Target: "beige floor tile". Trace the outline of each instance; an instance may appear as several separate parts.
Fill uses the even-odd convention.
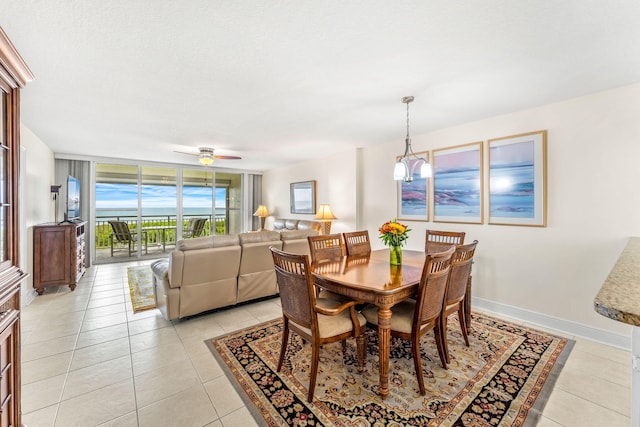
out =
[[[63,400],[67,400],[122,381],[132,377],[131,360],[129,355],[123,357],[92,365],[88,367],[69,372],[63,394]]]
[[[135,410],[135,401],[133,383],[133,379],[130,378],[90,392],[85,393],[74,398],[61,402],[58,415],[56,419],[56,426],[95,426],[120,417]]]
[[[85,332],[91,330],[107,327],[127,322],[127,317],[125,312],[119,313],[87,319],[82,324],[81,332]]]
[[[572,394],[556,388],[553,392],[545,407],[543,414],[545,418],[567,427],[603,426],[612,427],[628,427],[630,424],[630,418],[619,413],[599,405],[580,398]]]
[[[226,376],[222,376],[205,383],[205,388],[210,397],[216,411],[221,418],[245,406],[244,403]]]
[[[138,427],[138,416],[136,410],[115,419],[99,425],[99,427]]]
[[[250,311],[246,305],[232,309],[226,309],[212,314],[212,318],[225,330],[237,330],[240,324],[245,324],[248,322],[257,322],[258,320]]]
[[[153,403],[201,384],[200,378],[191,363],[181,362],[169,365],[145,373],[134,378],[137,407],[140,408],[147,406]]]
[[[39,327],[51,327],[62,326],[71,324],[75,324],[82,321],[84,318],[84,311],[58,312],[50,312],[40,316],[39,321]]]
[[[44,341],[49,341],[55,339],[72,336],[77,336],[79,332],[81,324],[81,320],[73,324],[53,326],[49,328],[43,326],[32,331],[23,341],[24,344],[31,344]]]
[[[220,420],[217,420],[213,422],[206,425],[205,427],[224,427]]]
[[[177,345],[181,343],[180,339],[174,328],[168,327],[141,333],[130,337],[131,348],[131,352],[134,353],[160,346],[172,344]]]
[[[21,348],[21,359],[23,363],[58,354],[73,350],[75,348],[78,337],[74,335],[51,340],[43,341],[31,344],[23,344]]]
[[[91,309],[92,308],[102,307],[104,306],[116,304],[120,304],[124,303],[124,294],[119,296],[106,298],[102,298],[94,300],[89,301],[87,308]]]
[[[112,326],[93,330],[79,333],[78,339],[77,348],[81,348],[118,339],[128,336],[128,328],[127,324],[123,323]]]
[[[538,422],[535,427],[563,427],[562,425],[543,416],[538,420]]]
[[[576,349],[572,351],[571,356],[567,361],[563,370],[579,373],[589,377],[597,377],[620,385],[630,389],[631,385],[631,368],[630,364],[623,364],[589,353],[581,351]],[[603,369],[604,365],[608,368]]]
[[[23,385],[36,382],[41,380],[59,375],[64,374],[69,370],[69,366],[73,354],[72,350],[67,352],[58,354],[27,362],[22,363],[21,377]]]
[[[217,361],[213,355],[209,351],[209,354],[202,354],[191,356],[192,362],[196,369],[200,377],[202,382],[207,382],[220,377],[224,375],[224,372]]]
[[[248,320],[243,322],[239,322],[235,324],[231,324],[226,326],[223,326],[225,333],[229,333],[244,329],[255,325],[261,323],[261,322],[256,319],[252,320]]]
[[[562,371],[554,388],[566,391],[574,395],[615,411],[623,415],[630,416],[631,412],[631,389],[598,377],[586,372],[566,369]]]
[[[152,348],[137,352],[131,355],[133,366],[134,375],[137,376],[147,372],[161,368],[164,366],[171,365],[175,363],[190,363],[189,357],[181,343],[170,344]]]
[[[183,345],[185,349],[191,357],[202,355],[211,355],[211,352],[206,343],[211,339],[202,339],[199,337],[190,337],[182,340]],[[214,338],[220,334],[219,334],[213,336],[209,338]],[[219,330],[223,333],[225,331]]]
[[[145,319],[150,317],[161,316],[160,310],[156,309],[150,309],[141,311],[134,313],[132,304],[128,300],[126,304],[126,312],[128,321],[130,322],[138,320]]]
[[[21,394],[22,398],[21,402],[23,413],[29,413],[49,406],[58,404],[60,401],[66,377],[66,373],[53,377],[49,378],[22,386]]]
[[[198,385],[194,387],[178,394],[152,404],[146,407],[138,409],[139,419],[139,425],[142,427],[149,426],[154,427],[159,426],[168,427],[201,426],[215,421],[218,417],[208,396],[202,385]],[[236,426],[240,426],[244,424],[236,424]]]
[[[120,304],[112,304],[114,305],[109,305],[101,307],[98,307],[86,310],[85,319],[91,319],[97,317],[105,316],[114,314],[125,313],[124,305]]]
[[[28,427],[53,427],[55,422],[55,418],[57,414],[59,405],[55,404],[48,407],[43,408],[39,410],[28,413],[27,414],[23,413],[22,418],[23,426]]]
[[[158,313],[154,317],[150,317],[138,320],[130,321],[128,322],[129,328],[129,334],[134,335],[154,330],[173,326],[172,325],[171,322],[166,320]]]
[[[590,340],[578,337],[576,337],[575,340],[574,350],[588,353],[626,365],[631,369],[632,356],[630,351],[617,348]]]
[[[249,411],[246,407],[243,407],[221,418],[222,425],[225,427],[230,427],[239,426],[248,427],[259,426]]]
[[[90,302],[98,299],[125,296],[124,288],[115,288],[111,289],[93,289],[90,298]]]
[[[99,363],[129,355],[130,354],[129,341],[128,336],[115,340],[79,349],[74,352],[72,362],[69,370],[72,371],[90,366]]]

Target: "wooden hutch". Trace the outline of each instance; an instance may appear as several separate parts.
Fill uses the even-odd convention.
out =
[[[19,109],[20,101],[20,90],[25,84],[33,79],[31,72],[1,27],[0,30],[0,426],[21,426],[20,325],[20,299],[21,283],[28,275],[20,268],[19,251],[19,238],[18,185],[19,181],[20,125]]]

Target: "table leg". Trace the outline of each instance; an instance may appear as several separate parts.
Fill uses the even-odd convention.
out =
[[[379,345],[379,394],[383,400],[389,395],[389,386],[388,382],[389,378],[389,366],[390,344],[391,333],[390,326],[391,312],[390,307],[378,307],[378,323]]]

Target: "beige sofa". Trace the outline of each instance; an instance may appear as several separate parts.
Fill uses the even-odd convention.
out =
[[[267,231],[244,233],[237,235],[211,236],[179,241],[167,259],[160,260],[151,264],[156,304],[165,319],[170,320],[190,316],[210,310],[277,294],[278,292],[271,254],[269,250],[270,246],[290,252],[309,254],[307,236],[319,234],[315,228],[301,230]]]

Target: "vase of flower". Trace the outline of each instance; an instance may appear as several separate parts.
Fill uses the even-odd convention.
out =
[[[380,238],[384,243],[384,244],[390,248],[390,265],[402,265],[402,246],[408,237],[408,233],[410,230],[407,226],[398,222],[395,218],[393,221],[389,221],[385,223],[379,228]]]
[[[393,265],[402,265],[402,247],[399,245],[393,245],[391,246],[390,247],[390,264]]]

